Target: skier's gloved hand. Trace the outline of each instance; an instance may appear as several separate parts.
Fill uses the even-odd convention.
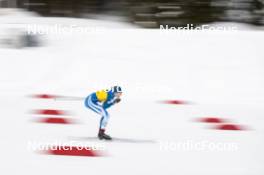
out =
[[[119,103],[121,100],[122,99],[118,98],[115,100],[115,103]]]

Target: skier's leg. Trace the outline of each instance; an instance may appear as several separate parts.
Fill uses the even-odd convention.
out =
[[[103,108],[102,109],[102,116],[100,122],[100,126],[98,135],[99,139],[103,139],[110,140],[112,139],[109,135],[105,134],[105,130],[109,119],[109,115],[107,111]]]
[[[101,109],[99,105],[93,103],[91,99],[91,96],[88,96],[85,100],[85,106],[98,114],[102,115],[101,114]]]
[[[101,106],[92,102],[91,99],[91,97],[87,97],[85,101],[85,106],[92,110],[98,114],[101,115],[100,126],[98,135],[99,139],[102,139],[111,140],[112,138],[106,134],[105,133],[105,129],[107,125],[109,119],[109,115],[107,111]]]
[[[101,112],[102,110],[102,116],[100,122],[100,129],[104,129],[104,131],[106,127],[109,119],[109,115],[107,111],[106,110],[102,108]]]
[[[108,122],[109,116],[108,112],[101,106],[93,103],[91,100],[91,97],[87,97],[87,100],[86,98],[85,103],[86,107],[90,108],[92,110],[97,113],[101,115],[100,125],[100,129],[105,129]]]

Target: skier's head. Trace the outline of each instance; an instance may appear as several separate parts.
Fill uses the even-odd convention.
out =
[[[122,94],[122,88],[119,86],[113,86],[111,89],[111,90],[117,98],[120,98]]]

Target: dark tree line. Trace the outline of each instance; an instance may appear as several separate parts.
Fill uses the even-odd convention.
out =
[[[25,8],[29,10],[37,12],[42,15],[47,16],[58,16],[79,17],[83,17],[84,14],[116,14],[124,16],[130,21],[136,21],[143,22],[154,21],[157,26],[161,24],[167,24],[171,26],[181,26],[188,23],[197,24],[219,21],[229,21],[244,22],[259,25],[264,25],[264,10],[263,6],[264,0],[5,0],[5,1],[1,0],[2,6],[8,1],[16,1],[18,8]]]

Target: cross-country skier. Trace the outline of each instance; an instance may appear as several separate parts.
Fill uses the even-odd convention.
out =
[[[119,103],[121,100],[122,90],[120,86],[115,86],[108,90],[101,90],[93,93],[88,96],[85,100],[85,106],[90,109],[97,113],[97,114],[101,115],[100,125],[99,130],[98,137],[101,141],[101,139],[110,140],[112,139],[109,135],[105,134],[105,130],[109,119],[109,115],[106,109],[117,103]]]

